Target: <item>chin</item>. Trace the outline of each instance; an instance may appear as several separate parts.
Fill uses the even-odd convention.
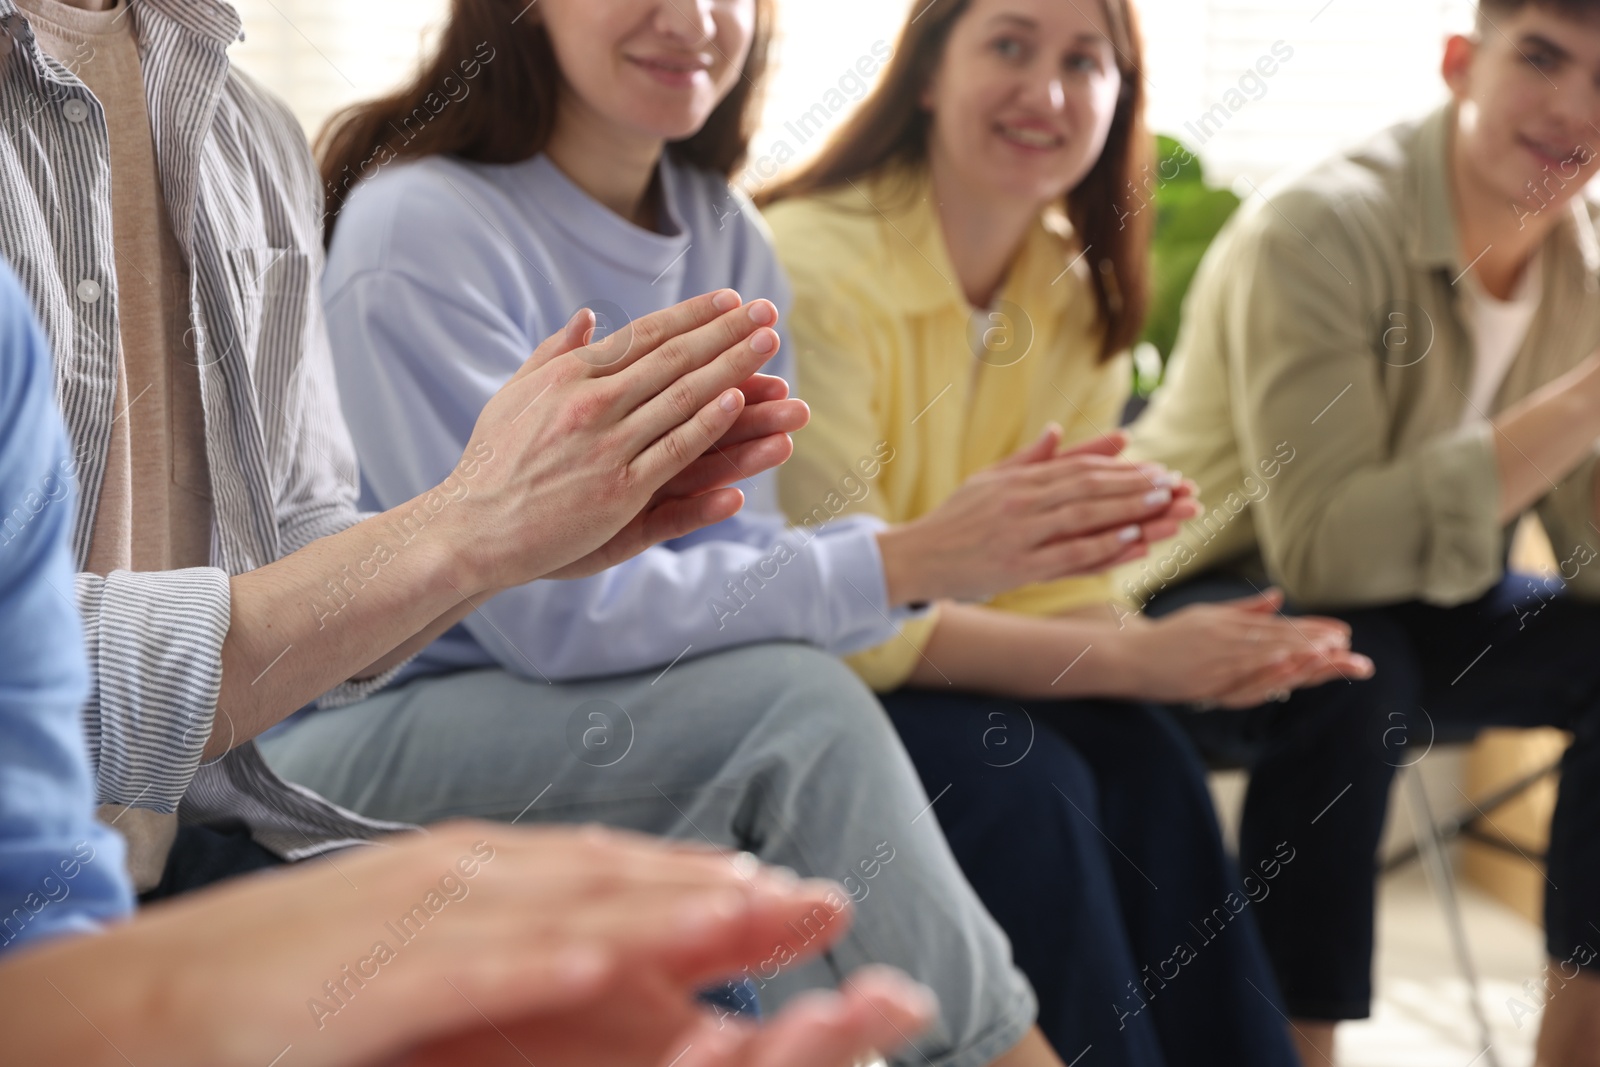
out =
[[[994,192],[997,196],[1014,202],[1019,201],[1038,205],[1041,209],[1050,204],[1060,202],[1070,190],[1071,186],[1058,182],[1019,182],[1014,180],[997,185]]]
[[[668,142],[679,141],[692,137],[702,129],[709,118],[709,114],[678,114],[666,115],[656,113],[637,116],[632,124],[634,128],[652,138]]]
[[[1489,185],[1509,202],[1518,203],[1529,200],[1546,200],[1555,192],[1558,196],[1563,184],[1563,178],[1559,168],[1553,167],[1547,170],[1535,164],[1521,165],[1507,165],[1503,160],[1500,165],[1484,172],[1485,183]],[[1572,186],[1571,179],[1565,183]],[[1548,180],[1549,188],[1544,187]]]

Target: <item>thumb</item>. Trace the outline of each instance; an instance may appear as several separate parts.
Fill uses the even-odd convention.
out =
[[[588,342],[595,324],[595,313],[588,308],[580,308],[565,325],[562,329],[542,342],[512,377],[511,381],[515,381],[541,367],[558,357],[584,347]]]
[[[1058,423],[1052,422],[1047,424],[1041,436],[1033,443],[1000,461],[995,466],[1000,468],[1024,466],[1054,457],[1064,432]]]

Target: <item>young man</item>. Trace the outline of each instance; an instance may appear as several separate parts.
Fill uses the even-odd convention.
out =
[[[1474,33],[1449,40],[1442,67],[1451,102],[1418,123],[1402,125],[1247,204],[1217,240],[1195,282],[1168,382],[1134,432],[1134,452],[1182,468],[1214,509],[1125,577],[1131,594],[1164,609],[1235,586],[1280,582],[1298,607],[1340,614],[1353,624],[1352,648],[1374,659],[1375,677],[1295,694],[1270,712],[1197,714],[1191,725],[1204,744],[1245,752],[1253,769],[1240,850],[1246,867],[1284,842],[1296,857],[1257,909],[1308,1063],[1332,1056],[1334,1022],[1369,1013],[1374,857],[1394,771],[1422,757],[1435,729],[1447,725],[1556,725],[1572,730],[1551,837],[1546,904],[1549,997],[1538,1048],[1543,1065],[1600,1063],[1600,932],[1600,656],[1596,438],[1600,438],[1600,253],[1595,211],[1579,193],[1600,164],[1600,6],[1589,0],[1483,0]],[[1506,571],[1508,527],[1527,510],[1536,509],[1562,562],[1563,593]]]
[[[230,67],[226,49],[241,31],[237,13],[219,0],[0,0],[0,252],[12,261],[49,338],[82,504],[72,537],[91,668],[85,722],[102,817],[126,837],[136,888],[161,897],[248,870],[326,853],[406,826],[362,817],[272,773],[251,740],[313,699],[340,704],[371,699],[416,652],[501,590],[544,577],[584,576],[735,514],[743,497],[727,483],[781,463],[806,412],[779,380],[755,374],[778,347],[775,308],[722,290],[641,319],[599,346],[583,346],[594,316],[579,312],[482,409],[460,463],[435,487],[376,517],[359,514],[354,457],[339,411],[317,290],[321,264],[321,188],[298,126],[283,107]],[[802,963],[809,936],[752,966],[766,1004],[878,961],[946,985],[945,1010],[921,1052],[957,1065],[986,1063],[1010,1049],[1050,1063],[1033,1027],[1034,1001],[1002,935],[960,875],[881,708],[836,659],[801,645],[770,645],[679,664],[639,698],[704,707],[693,731],[646,708],[576,702],[563,716],[504,713],[494,726],[461,727],[460,713],[481,710],[505,672],[471,671],[400,691],[393,729],[339,755],[379,763],[418,721],[480,741],[416,753],[366,780],[405,797],[411,823],[465,814],[464,791],[491,804],[472,813],[505,821],[595,822],[741,848],[804,873],[855,878],[856,925],[823,962]],[[634,781],[618,789],[589,741],[631,710],[638,723],[622,750]],[[906,925],[905,914],[930,916],[926,930]],[[434,712],[407,723],[426,695]]]

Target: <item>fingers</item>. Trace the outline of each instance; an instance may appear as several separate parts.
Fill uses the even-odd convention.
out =
[[[1152,475],[1139,467],[1114,459],[1098,456],[1060,457],[1037,464],[1027,472],[1038,494],[1038,508],[1045,510],[1068,502],[1121,497],[1141,497],[1153,493],[1165,493],[1168,501],[1179,482],[1172,476]]]
[[[874,1053],[893,1053],[932,1023],[938,1005],[931,992],[888,968],[868,968],[848,977],[841,992],[821,991],[799,995],[772,1021],[760,1027],[706,1020],[670,1048],[676,1067],[849,1067]]]
[[[1156,543],[1175,536],[1185,522],[1199,514],[1200,508],[1197,502],[1185,499],[1176,501],[1164,512],[1155,518],[1142,521],[1143,540],[1149,543]]]
[[[584,347],[595,324],[595,315],[589,308],[582,308],[573,315],[562,329],[541,343],[508,382],[515,381],[541,367],[557,357]]]
[[[1257,595],[1221,602],[1226,605],[1254,613],[1265,614],[1275,614],[1281,610],[1285,601],[1283,591],[1276,587],[1270,587]]]
[[[803,401],[796,399],[782,399],[756,403],[741,386],[740,391],[745,397],[745,408],[731,429],[717,442],[720,448],[753,439],[778,434],[794,433],[804,428],[810,421],[810,409]]]
[[[746,966],[761,968],[774,960],[795,961],[813,958],[839,941],[854,921],[851,903],[841,887],[831,882],[808,880],[784,891],[774,887],[746,893],[736,914],[702,922],[699,929],[684,931],[676,942],[653,952],[649,962],[684,983],[703,984],[728,975]]]
[[[840,993],[816,993],[800,998],[754,1038],[751,1059],[754,1067],[811,1067],[816,1064],[846,1067],[874,1053],[891,1053],[905,1045],[930,1024],[938,1006],[931,993],[886,968],[878,968],[846,978]]]
[[[598,375],[620,374],[646,356],[655,352],[670,340],[688,334],[709,324],[739,308],[741,301],[738,293],[730,289],[723,289],[689,299],[671,307],[634,320],[596,344],[587,346],[578,356]]]
[[[746,396],[748,405],[752,407],[769,402],[784,400],[789,397],[790,391],[787,381],[777,375],[755,374],[744,382],[739,383],[738,387]]]
[[[672,497],[690,497],[726,486],[774,468],[787,461],[794,452],[793,442],[787,435],[782,433],[729,447],[719,447],[695,460],[682,472],[668,481],[656,495],[656,504]]]
[[[429,1008],[445,1007],[440,1019],[441,1029],[472,1024],[477,1019],[476,1012],[522,1015],[559,1011],[600,996],[618,971],[620,956],[594,943],[573,943],[537,950],[512,953],[479,953],[446,975],[455,992],[436,1005],[429,999]],[[423,1020],[410,1014],[410,1025],[415,1026]]]
[[[723,521],[738,513],[744,502],[743,493],[738,489],[716,486],[683,496],[669,497],[648,509],[640,530],[640,540],[634,552],[684,536]]]
[[[1061,426],[1055,422],[1048,423],[1039,439],[995,464],[996,468],[1011,468],[1024,466],[1051,458],[1055,455],[1063,434]]]
[[[1024,584],[1083,574],[1097,573],[1117,563],[1140,557],[1148,551],[1148,546],[1139,541],[1140,529],[1137,525],[1128,525],[1116,530],[1059,539],[1032,551],[1022,569]]]
[[[782,399],[752,407],[747,404],[730,429],[707,451],[664,485],[656,495],[657,502],[670,496],[690,496],[752,477],[786,462],[793,453],[793,444],[788,435],[804,427],[809,420],[809,409],[802,401]]]
[[[1060,539],[1125,528],[1163,517],[1174,505],[1169,488],[1142,491],[1137,495],[1124,495],[1065,502],[1025,520],[1029,535],[1035,544],[1049,543]]]
[[[698,403],[683,406],[685,398],[680,396],[676,411],[681,417],[722,389],[735,387],[758,371],[778,350],[779,338],[774,329],[778,318],[776,308],[767,300],[757,300],[723,314],[705,324],[662,340],[655,348],[637,355],[631,365],[618,376],[622,389],[618,400],[623,411],[648,410],[687,384],[699,383]],[[713,379],[717,382],[708,392],[704,383]]]
[[[646,445],[630,465],[631,473],[641,482],[659,489],[715,447],[716,442],[733,426],[743,408],[743,395],[734,389],[728,389],[700,407],[688,420],[669,413],[667,406],[656,407],[653,414],[640,420],[644,424],[666,423],[666,431]],[[686,402],[683,396],[653,400],[652,405],[678,405]],[[691,386],[681,386],[687,392],[697,391]]]
[[[1067,456],[1097,455],[1108,456],[1119,456],[1127,444],[1127,435],[1123,430],[1118,430],[1068,448],[1061,451],[1060,455]]]
[[[1220,706],[1231,708],[1248,708],[1279,699],[1299,689],[1315,687],[1339,679],[1357,680],[1371,676],[1374,667],[1367,657],[1339,649],[1300,652],[1279,663],[1256,672],[1213,699]]]
[[[1278,693],[1292,689],[1290,683],[1294,670],[1279,664],[1253,673],[1244,679],[1208,699],[1206,703],[1222,708],[1233,710],[1255,707],[1273,700]]]
[[[1372,677],[1375,671],[1375,664],[1365,655],[1347,650],[1331,650],[1319,661],[1320,665],[1315,671],[1297,684],[1296,688],[1305,688],[1340,679],[1354,681]]]

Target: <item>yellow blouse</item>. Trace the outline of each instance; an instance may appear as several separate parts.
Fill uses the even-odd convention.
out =
[[[1131,384],[1127,355],[1100,363],[1098,315],[1086,262],[1065,219],[1052,212],[1031,231],[992,309],[974,310],[959,289],[932,203],[927,174],[893,170],[821,195],[783,201],[766,209],[780,258],[793,284],[793,302],[785,320],[797,367],[796,393],[812,407],[812,424],[794,436],[796,453],[779,471],[780,501],[793,522],[816,523],[846,511],[870,513],[895,524],[917,518],[951,495],[966,478],[1036,440],[1051,420],[1063,425],[1067,444],[1116,429]],[[898,688],[909,677],[936,624],[932,613],[903,624],[898,638],[848,658],[852,667],[878,692]],[[1023,587],[994,597],[992,607],[1045,616],[1113,598],[1110,578],[1099,576]]]

